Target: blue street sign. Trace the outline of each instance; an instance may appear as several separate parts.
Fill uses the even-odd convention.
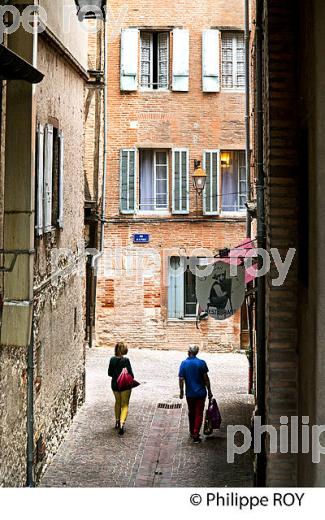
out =
[[[150,235],[148,234],[134,234],[133,237],[133,243],[140,243],[145,244],[150,242]]]

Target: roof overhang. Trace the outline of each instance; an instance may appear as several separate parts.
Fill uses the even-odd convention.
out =
[[[44,77],[44,75],[25,60],[11,50],[0,44],[0,80],[22,80],[26,81],[30,83],[37,83],[41,82]]]

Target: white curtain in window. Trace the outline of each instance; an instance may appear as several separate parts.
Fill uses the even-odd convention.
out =
[[[168,53],[169,55],[168,46],[168,38],[169,36],[167,32],[165,33],[159,33],[158,36],[158,88],[167,89],[168,87]]]
[[[154,201],[154,193],[153,156],[154,152],[151,150],[142,150],[140,154],[140,210],[155,210]]]
[[[141,87],[148,88],[152,88],[152,33],[142,32],[141,35]]]
[[[228,166],[222,166],[222,211],[237,211],[237,201],[238,197],[237,193],[238,189],[238,179],[237,158],[234,154],[230,154],[231,160],[231,164]]]

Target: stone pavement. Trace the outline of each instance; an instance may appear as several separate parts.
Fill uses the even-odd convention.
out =
[[[223,418],[222,429],[195,446],[189,437],[186,401],[178,400],[178,384],[177,373],[178,367],[185,353],[172,351],[132,350],[129,355],[136,378],[143,384],[132,392],[125,436],[119,437],[114,429],[114,401],[107,372],[108,361],[113,352],[109,349],[95,347],[87,355],[87,390],[86,403],[78,413],[72,426],[53,461],[47,469],[40,485],[44,487],[171,487],[248,487],[253,485],[253,458],[250,452],[237,457],[234,464],[226,464],[226,424],[249,424],[253,406],[253,398],[246,393],[248,370],[246,356],[239,354],[199,354],[208,363],[213,392],[218,401]]]

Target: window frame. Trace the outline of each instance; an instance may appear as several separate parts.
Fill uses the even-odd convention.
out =
[[[241,34],[244,39],[244,31],[238,30],[221,30],[221,90],[228,92],[245,92],[245,84],[242,86],[237,86],[238,69],[237,64],[238,66],[237,53],[237,44],[238,40],[237,36]],[[224,36],[231,34],[232,36],[232,77],[233,83],[232,87],[224,86],[223,77],[224,79],[223,66],[224,61],[223,56]],[[244,44],[245,46],[245,39]]]
[[[220,200],[220,216],[231,217],[236,217],[245,216],[246,208],[244,207],[240,209],[236,210],[224,210],[222,206],[223,206],[222,183],[222,175],[223,177],[221,162],[221,153],[229,153],[238,154],[242,153],[245,158],[245,150],[239,149],[233,150],[235,149],[220,149],[220,190],[221,195]],[[240,197],[239,188],[240,178],[239,171],[240,167],[239,164],[239,156],[238,159],[238,167],[237,190],[238,190],[237,197],[237,204]],[[246,197],[247,195],[247,183],[245,178],[246,192]],[[247,202],[247,197],[246,199]]]
[[[143,92],[158,92],[165,91],[165,92],[170,90],[170,37],[171,31],[167,30],[157,30],[154,29],[150,30],[140,30],[140,52],[139,75],[139,90]],[[162,33],[167,35],[167,87],[159,87],[159,37]],[[146,86],[142,85],[142,52],[143,54],[142,45],[142,34],[149,34],[150,36],[150,86]],[[153,81],[153,70],[154,56],[153,35],[157,33],[157,55],[155,58],[157,61],[157,88],[154,88]]]
[[[182,262],[186,261],[186,268],[182,274],[177,290],[179,291],[179,295],[182,307],[182,311],[179,317],[174,316],[170,316],[170,311],[171,307],[175,307],[170,300],[171,292],[169,287],[167,298],[167,321],[170,322],[188,321],[191,322],[196,321],[196,314],[186,314],[186,273],[190,270],[189,266],[190,262],[190,257],[184,256],[174,255],[168,256],[168,273],[169,285],[172,279],[177,277],[170,277],[171,257],[180,258],[180,266]],[[197,276],[193,275],[195,279],[195,288],[196,286],[196,277]],[[197,306],[197,298],[195,304]],[[176,302],[176,296],[175,299]]]
[[[140,188],[141,176],[140,155],[142,150],[147,150],[147,148],[139,148],[138,150],[139,174],[139,180],[137,192],[137,196],[136,213],[142,215],[146,215],[155,214],[153,215],[161,214],[165,215],[170,213],[170,192],[169,171],[170,149],[163,148],[159,149],[154,148],[150,149],[153,153],[153,171],[154,177],[153,182],[153,186],[154,204],[151,205],[154,206],[154,209],[141,209]],[[157,184],[157,161],[156,157],[157,153],[162,153],[162,152],[166,154],[166,204],[166,208],[157,208],[157,191],[156,182]],[[159,164],[158,166],[165,166]]]

